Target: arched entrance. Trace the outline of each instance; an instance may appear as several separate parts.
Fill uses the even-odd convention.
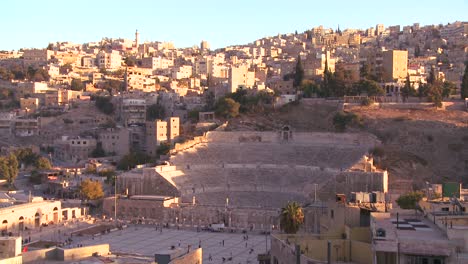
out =
[[[58,213],[58,208],[56,207],[54,207],[53,212],[53,220],[54,224],[57,224],[59,222]]]
[[[18,227],[19,231],[23,231],[24,229],[24,218],[22,215],[19,219],[19,223]]]
[[[292,132],[290,127],[287,124],[285,127],[284,125],[281,131],[281,140],[283,141],[287,141],[291,140],[292,136]]]
[[[35,217],[34,224],[36,228],[40,227],[41,223],[40,222],[40,215],[38,211],[35,215]]]

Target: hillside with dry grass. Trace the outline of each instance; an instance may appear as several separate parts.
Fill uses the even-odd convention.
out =
[[[389,170],[390,187],[402,191],[410,189],[423,187],[426,181],[437,183],[444,181],[460,181],[468,184],[468,112],[457,110],[411,110],[379,109],[363,107],[357,107],[348,111],[357,115],[360,121],[358,125],[346,127],[347,132],[365,131],[374,134],[381,140],[382,145],[376,149],[370,150],[374,155],[377,166]],[[291,104],[271,112],[260,114],[247,114],[230,121],[228,129],[233,130],[272,130],[279,129],[282,125],[289,124],[297,131],[324,132],[334,132],[333,119],[339,108],[337,103],[319,103],[308,101],[303,101],[296,104]]]

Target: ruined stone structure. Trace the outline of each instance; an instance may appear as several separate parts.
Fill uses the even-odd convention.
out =
[[[165,208],[165,221],[192,225],[223,222],[230,227],[240,227],[271,228],[278,225],[279,209],[286,205],[288,201],[297,201],[304,204],[309,203],[317,197],[323,200],[334,197],[335,193],[347,193],[363,191],[387,191],[387,172],[377,171],[372,165],[372,160],[367,158],[366,154],[369,149],[379,144],[378,140],[370,134],[328,133],[296,133],[287,125],[279,131],[273,132],[229,132],[211,131],[191,142],[176,146],[167,165],[144,169],[140,176],[125,174],[119,178],[121,191],[126,188],[131,195],[180,195],[181,204],[170,208]]]

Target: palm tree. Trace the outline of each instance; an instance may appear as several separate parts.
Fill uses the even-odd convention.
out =
[[[304,221],[304,215],[302,209],[302,207],[296,202],[290,202],[286,205],[287,206],[282,208],[280,218],[280,226],[283,231],[288,234],[293,234],[297,233],[297,232]]]

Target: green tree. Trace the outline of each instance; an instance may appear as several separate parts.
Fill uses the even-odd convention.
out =
[[[221,116],[227,118],[238,117],[239,113],[240,104],[231,98],[221,98],[218,102],[216,106],[216,115]]]
[[[83,83],[80,79],[74,78],[71,82],[70,89],[74,91],[81,91],[85,89],[85,85]]]
[[[146,163],[151,162],[151,157],[141,152],[132,152],[128,154],[124,156],[123,156],[117,164],[117,169],[122,170],[129,170],[133,168],[137,165]]]
[[[405,82],[405,84],[401,91],[402,93],[403,101],[405,101],[407,100],[409,96],[411,96],[415,94],[414,88],[411,84],[410,79],[410,77],[408,73]]]
[[[86,199],[91,200],[95,200],[103,197],[104,195],[103,189],[101,183],[97,181],[93,181],[89,179],[86,179],[80,183],[80,190],[82,194]]]
[[[283,231],[288,234],[293,234],[297,233],[301,225],[303,224],[304,220],[304,216],[302,208],[297,202],[289,202],[286,206],[281,209],[280,220],[280,226]]]
[[[436,67],[432,66],[430,72],[429,71],[429,76],[427,78],[427,83],[430,84],[434,84],[437,80],[437,78],[435,74],[435,68]]]
[[[468,61],[466,61],[465,64],[465,69],[462,81],[461,88],[461,96],[462,100],[466,98],[468,98]]]
[[[456,85],[452,82],[448,81],[444,81],[442,85],[442,97],[444,98],[448,98],[451,94],[455,94],[457,89]]]
[[[416,206],[418,202],[422,199],[423,195],[421,192],[412,192],[401,195],[396,201],[397,203],[402,209],[416,209]]]
[[[35,166],[37,170],[49,170],[53,167],[52,166],[49,159],[44,157],[38,157],[38,158],[35,163]]]
[[[319,91],[318,85],[314,84],[316,83],[310,80],[304,80],[301,85],[302,96],[305,98],[310,98],[317,94]]]
[[[301,84],[304,78],[304,69],[301,60],[300,55],[298,55],[297,62],[295,68],[294,81],[293,83],[294,87],[299,87]]]
[[[103,148],[102,149],[102,144],[103,143],[99,142],[96,144],[96,148],[92,151],[91,156],[92,157],[96,158],[99,157],[104,157],[106,154]]]
[[[59,70],[60,74],[68,74],[68,73],[73,71],[73,66],[69,63],[67,63],[65,64],[61,66],[60,66]]]
[[[420,81],[419,80],[418,91],[417,89],[417,94],[420,99],[422,99],[422,97],[424,97],[428,95],[428,85],[426,84],[424,84]]]
[[[21,148],[19,149],[18,149],[13,152],[17,158],[20,163],[22,163],[27,166],[32,165],[34,165],[39,157],[39,155],[33,152],[31,148]]]
[[[16,177],[17,177],[19,170],[19,166],[18,161],[16,157],[12,152],[10,155],[6,156],[0,156],[0,175],[2,178],[7,180],[7,182],[11,185]]]
[[[112,115],[114,112],[114,106],[112,102],[111,101],[111,97],[105,96],[97,96],[95,99],[95,104],[98,109],[103,113],[108,115]]]
[[[157,103],[149,106],[148,106],[146,114],[146,120],[149,121],[153,121],[159,119],[164,119],[165,115],[165,110],[163,106]]]
[[[362,92],[366,92],[368,96],[373,96],[382,95],[386,92],[380,86],[378,83],[372,80],[368,80],[364,79],[365,80],[361,80],[358,84],[359,86],[359,90]]]
[[[362,125],[362,120],[359,116],[354,113],[343,112],[341,111],[335,114],[333,118],[333,126],[334,124],[336,130],[340,132],[341,132],[345,131],[348,125]]]
[[[442,98],[443,100],[442,94],[442,90],[440,82],[436,81],[435,83],[431,84],[428,85],[428,101],[433,102],[435,107],[441,107],[442,105]]]
[[[125,64],[129,67],[133,67],[136,66],[136,59],[133,57],[128,57],[124,59]]]

